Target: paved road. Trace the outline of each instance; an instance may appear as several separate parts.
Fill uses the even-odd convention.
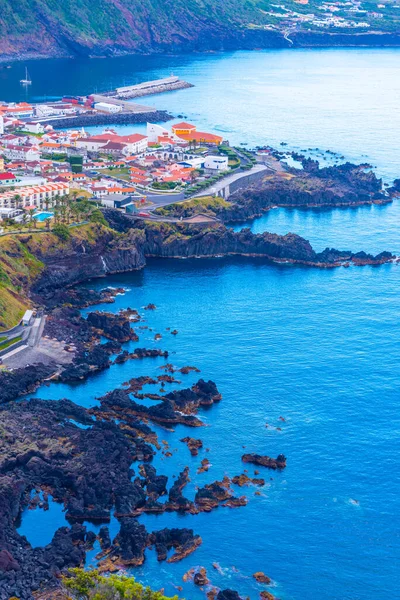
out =
[[[207,194],[217,194],[227,186],[234,182],[247,177],[252,174],[261,172],[269,170],[269,167],[263,164],[257,164],[250,170],[246,171],[232,174],[215,183],[211,186],[202,190],[201,192],[196,193],[193,197],[199,197],[203,196]]]
[[[2,357],[4,365],[10,369],[15,369],[24,367],[28,365],[33,365],[41,363],[55,366],[68,363],[72,362],[73,354],[64,350],[65,343],[42,336],[46,320],[46,316],[35,318],[29,329],[25,344],[11,351]],[[25,333],[28,328],[24,328]]]

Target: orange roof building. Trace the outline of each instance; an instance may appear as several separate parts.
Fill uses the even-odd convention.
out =
[[[208,144],[220,145],[223,141],[223,137],[213,134],[205,132],[198,132],[196,126],[185,122],[182,122],[172,126],[172,132],[178,137],[190,143],[195,143],[199,144],[203,143]]]

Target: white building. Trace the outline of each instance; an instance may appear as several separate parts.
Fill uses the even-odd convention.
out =
[[[37,147],[33,146],[21,146],[10,144],[5,147],[4,154],[8,159],[14,160],[35,161],[40,160],[40,153]]]
[[[22,208],[33,207],[42,209],[53,206],[56,197],[61,197],[67,195],[69,192],[69,183],[65,182],[55,182],[51,183],[47,183],[42,186],[23,188],[17,190],[5,192],[0,194],[0,208],[11,208],[19,206]],[[15,199],[18,194],[19,198]]]
[[[112,114],[117,113],[122,111],[122,106],[115,104],[102,102],[98,102],[94,104],[94,108],[99,111],[106,112]]]
[[[0,115],[0,135],[3,135],[4,133],[4,120],[3,116]]]
[[[48,117],[53,115],[57,113],[56,112],[53,107],[45,104],[40,104],[36,105],[35,110],[36,117]]]
[[[44,127],[38,122],[28,122],[24,124],[23,129],[29,133],[40,134],[44,133]]]
[[[157,124],[147,123],[146,127],[147,131],[146,131],[149,143],[158,143],[159,136],[160,137],[167,137],[171,136],[171,132],[170,132],[165,128]]]
[[[148,137],[140,134],[133,134],[125,136],[121,136],[117,134],[108,132],[91,137],[77,139],[76,143],[76,147],[85,149],[90,152],[101,152],[103,147],[110,143],[122,144],[125,148],[122,154],[129,155],[141,154],[146,151],[148,147]]]
[[[210,155],[205,157],[204,166],[205,169],[213,171],[224,171],[228,170],[228,157],[221,155]]]

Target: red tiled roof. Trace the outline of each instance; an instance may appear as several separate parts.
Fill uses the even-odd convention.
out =
[[[175,129],[196,129],[196,126],[192,124],[185,122],[182,122],[172,125],[172,130]]]

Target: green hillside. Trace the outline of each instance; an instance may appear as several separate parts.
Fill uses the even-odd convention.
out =
[[[40,54],[49,56],[64,55],[110,55],[124,52],[181,51],[234,48],[298,45],[318,45],[323,37],[336,36],[338,46],[343,44],[342,35],[356,43],[359,35],[368,46],[376,33],[387,33],[386,37],[381,37],[379,43],[386,44],[395,43],[400,29],[400,7],[397,0],[390,0],[382,4],[375,2],[322,2],[315,0],[284,0],[282,4],[266,0],[161,0],[65,0],[0,0],[0,55],[12,57],[19,55]]]

